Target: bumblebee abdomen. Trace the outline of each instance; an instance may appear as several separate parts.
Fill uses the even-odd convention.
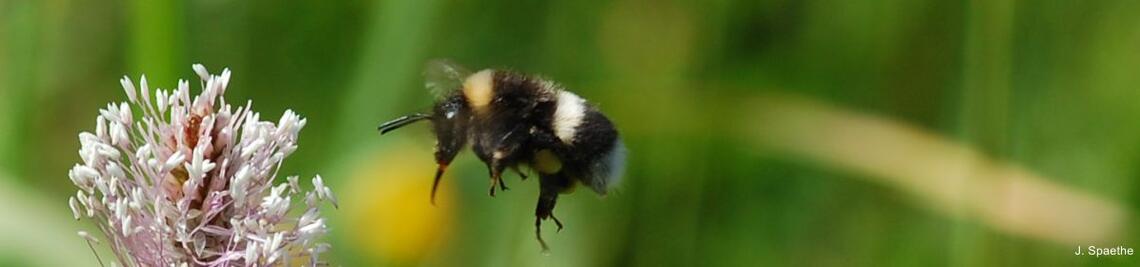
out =
[[[553,116],[551,127],[564,146],[562,156],[566,166],[563,169],[599,194],[605,195],[610,187],[614,185],[624,170],[625,158],[625,148],[619,137],[616,129],[610,120],[594,107],[570,93],[562,91],[558,100],[558,106]]]
[[[573,149],[579,152],[587,164],[585,171],[579,178],[583,183],[588,185],[597,193],[605,195],[610,187],[616,184],[623,173],[626,154],[625,147],[612,123],[600,112],[593,108],[589,108],[583,122],[579,125],[575,135],[575,141],[572,145]]]

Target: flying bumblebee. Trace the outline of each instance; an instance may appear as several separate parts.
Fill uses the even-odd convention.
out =
[[[490,177],[489,195],[494,196],[497,189],[508,190],[502,179],[503,172],[509,168],[518,173],[522,179],[528,178],[519,167],[529,168],[539,175],[540,192],[535,214],[536,237],[545,252],[548,248],[541,235],[541,222],[548,218],[553,220],[560,231],[564,225],[552,214],[559,193],[569,193],[580,182],[604,197],[622,174],[625,163],[625,148],[612,122],[593,105],[554,82],[540,77],[505,70],[487,69],[472,73],[448,61],[437,60],[429,62],[425,72],[425,85],[438,96],[429,114],[413,113],[381,124],[377,129],[383,134],[421,120],[431,121],[432,131],[437,139],[434,156],[438,165],[432,185],[431,200],[434,205],[435,193],[442,175],[461,149],[470,144],[475,155],[488,166]]]

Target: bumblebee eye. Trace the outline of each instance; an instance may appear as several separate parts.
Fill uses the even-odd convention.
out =
[[[445,118],[448,119],[453,119],[458,113],[461,106],[461,103],[455,102],[457,101],[452,101],[444,104],[442,108],[443,113]]]

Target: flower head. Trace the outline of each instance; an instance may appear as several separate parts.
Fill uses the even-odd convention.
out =
[[[328,230],[318,208],[326,200],[336,206],[335,197],[319,175],[312,178],[312,191],[303,191],[296,176],[288,177],[284,183],[273,184],[284,159],[296,150],[298,134],[307,121],[288,109],[277,123],[261,121],[259,114],[251,110],[252,101],[236,108],[226,103],[224,96],[232,73],[227,68],[219,75],[210,75],[204,66],[195,64],[193,68],[201,80],[203,88],[197,96],[190,95],[189,82],[180,80],[176,89],[150,91],[144,75],[137,86],[126,76],[120,81],[130,102],[110,103],[96,116],[96,131],[79,133],[81,163],[70,169],[69,178],[80,189],[68,201],[75,217],[92,219],[106,237],[117,259],[126,266],[180,266],[276,265],[301,262],[319,265],[318,255],[330,247],[320,239]],[[293,197],[303,197],[305,206],[299,219],[287,215],[294,208]],[[96,240],[84,232],[80,235],[89,240]]]

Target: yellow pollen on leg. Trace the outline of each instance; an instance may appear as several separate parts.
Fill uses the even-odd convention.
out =
[[[547,174],[551,174],[556,173],[560,171],[562,166],[561,160],[556,156],[548,149],[544,149],[539,151],[535,154],[534,161],[534,166],[535,170],[541,173]]]

